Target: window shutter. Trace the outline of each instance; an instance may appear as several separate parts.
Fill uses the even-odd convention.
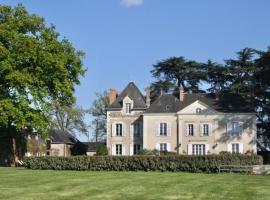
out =
[[[205,144],[205,150],[206,156],[208,154],[209,148],[209,144]]]
[[[203,130],[204,124],[202,122],[200,125],[200,136],[203,136]]]
[[[130,127],[130,137],[133,137],[134,135],[134,124],[131,124]]]
[[[160,144],[158,143],[156,143],[156,148],[155,149],[159,151],[160,151]]]
[[[197,128],[196,124],[193,124],[193,130],[194,128],[193,136],[196,136],[198,134],[199,135],[197,132]]]
[[[167,123],[167,132],[168,136],[171,136],[171,123]]]
[[[192,144],[188,144],[188,155],[192,155]]]
[[[126,155],[125,148],[125,146],[126,145],[122,144],[122,155]]]
[[[130,156],[134,155],[133,149],[134,147],[132,146],[134,146],[132,142],[130,145]]]
[[[122,123],[122,135],[123,137],[126,136],[126,127],[125,123]]]
[[[116,124],[114,123],[111,124],[112,137],[116,136]]]
[[[232,123],[231,122],[227,122],[227,135],[230,136],[231,134],[232,127]]]
[[[170,152],[171,150],[171,144],[169,143],[165,144],[167,145],[167,151]]]
[[[113,156],[116,155],[116,145],[114,143],[112,146],[112,152],[111,152]]]
[[[212,123],[209,123],[209,136],[212,136]]]
[[[241,143],[239,143],[239,153],[243,154],[244,153],[243,148],[243,144]]]
[[[188,136],[188,132],[189,128],[188,130],[188,124],[186,124],[186,136]]]
[[[232,153],[232,144],[231,143],[227,145],[227,151],[231,153]]]
[[[158,123],[156,123],[156,136],[160,136],[160,124]]]

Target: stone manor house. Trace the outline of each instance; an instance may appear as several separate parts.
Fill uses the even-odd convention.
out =
[[[233,153],[256,153],[256,118],[255,113],[242,97],[236,94],[224,94],[220,95],[208,93],[185,93],[182,87],[177,93],[160,95],[153,103],[150,98],[150,89],[146,90],[146,96],[144,96],[133,82],[130,82],[124,90],[119,95],[115,89],[110,89],[109,95],[110,105],[107,111],[107,145],[110,155],[136,155],[142,149],[175,152],[179,154],[190,155],[194,155],[217,154],[225,151]]]

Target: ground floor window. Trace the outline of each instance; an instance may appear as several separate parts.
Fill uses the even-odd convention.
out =
[[[116,144],[116,155],[122,155],[123,152],[122,151],[123,149],[122,144]]]
[[[205,146],[207,145],[203,144],[192,144],[192,154],[195,155],[205,155],[206,153],[206,147]]]
[[[240,153],[239,143],[233,143],[232,146],[232,153]]]
[[[160,151],[167,151],[167,143],[160,143]]]
[[[134,155],[136,155],[140,152],[141,148],[141,145],[139,144],[135,144],[134,143],[133,148]]]

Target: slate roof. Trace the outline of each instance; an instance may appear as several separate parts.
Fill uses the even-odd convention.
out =
[[[133,110],[140,109],[145,109],[147,108],[145,100],[145,98],[142,94],[138,88],[135,84],[134,82],[130,82],[127,86],[117,98],[109,107],[108,110],[118,110],[122,108],[122,103],[124,98],[127,96],[132,100],[133,100]]]
[[[75,144],[80,141],[77,139],[68,132],[66,131],[56,130],[53,130],[49,131],[49,138],[51,139],[51,143],[54,144]]]
[[[97,147],[101,145],[105,145],[105,143],[99,142],[83,142],[83,143],[86,147],[86,151],[89,152],[96,152]]]
[[[146,111],[145,113],[175,113],[188,106],[198,100],[219,112],[230,113],[238,113],[255,112],[249,104],[240,95],[234,94],[229,93],[220,95],[219,100],[215,100],[215,94],[211,93],[202,93],[200,94],[184,94],[184,100],[182,103],[175,94],[168,94],[160,96],[157,100],[154,101],[151,105]]]

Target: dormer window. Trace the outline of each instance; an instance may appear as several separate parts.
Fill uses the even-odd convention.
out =
[[[131,103],[126,103],[125,108],[126,106],[126,113],[129,114],[131,113]]]
[[[202,109],[200,108],[196,108],[196,114],[198,114],[202,113]]]

